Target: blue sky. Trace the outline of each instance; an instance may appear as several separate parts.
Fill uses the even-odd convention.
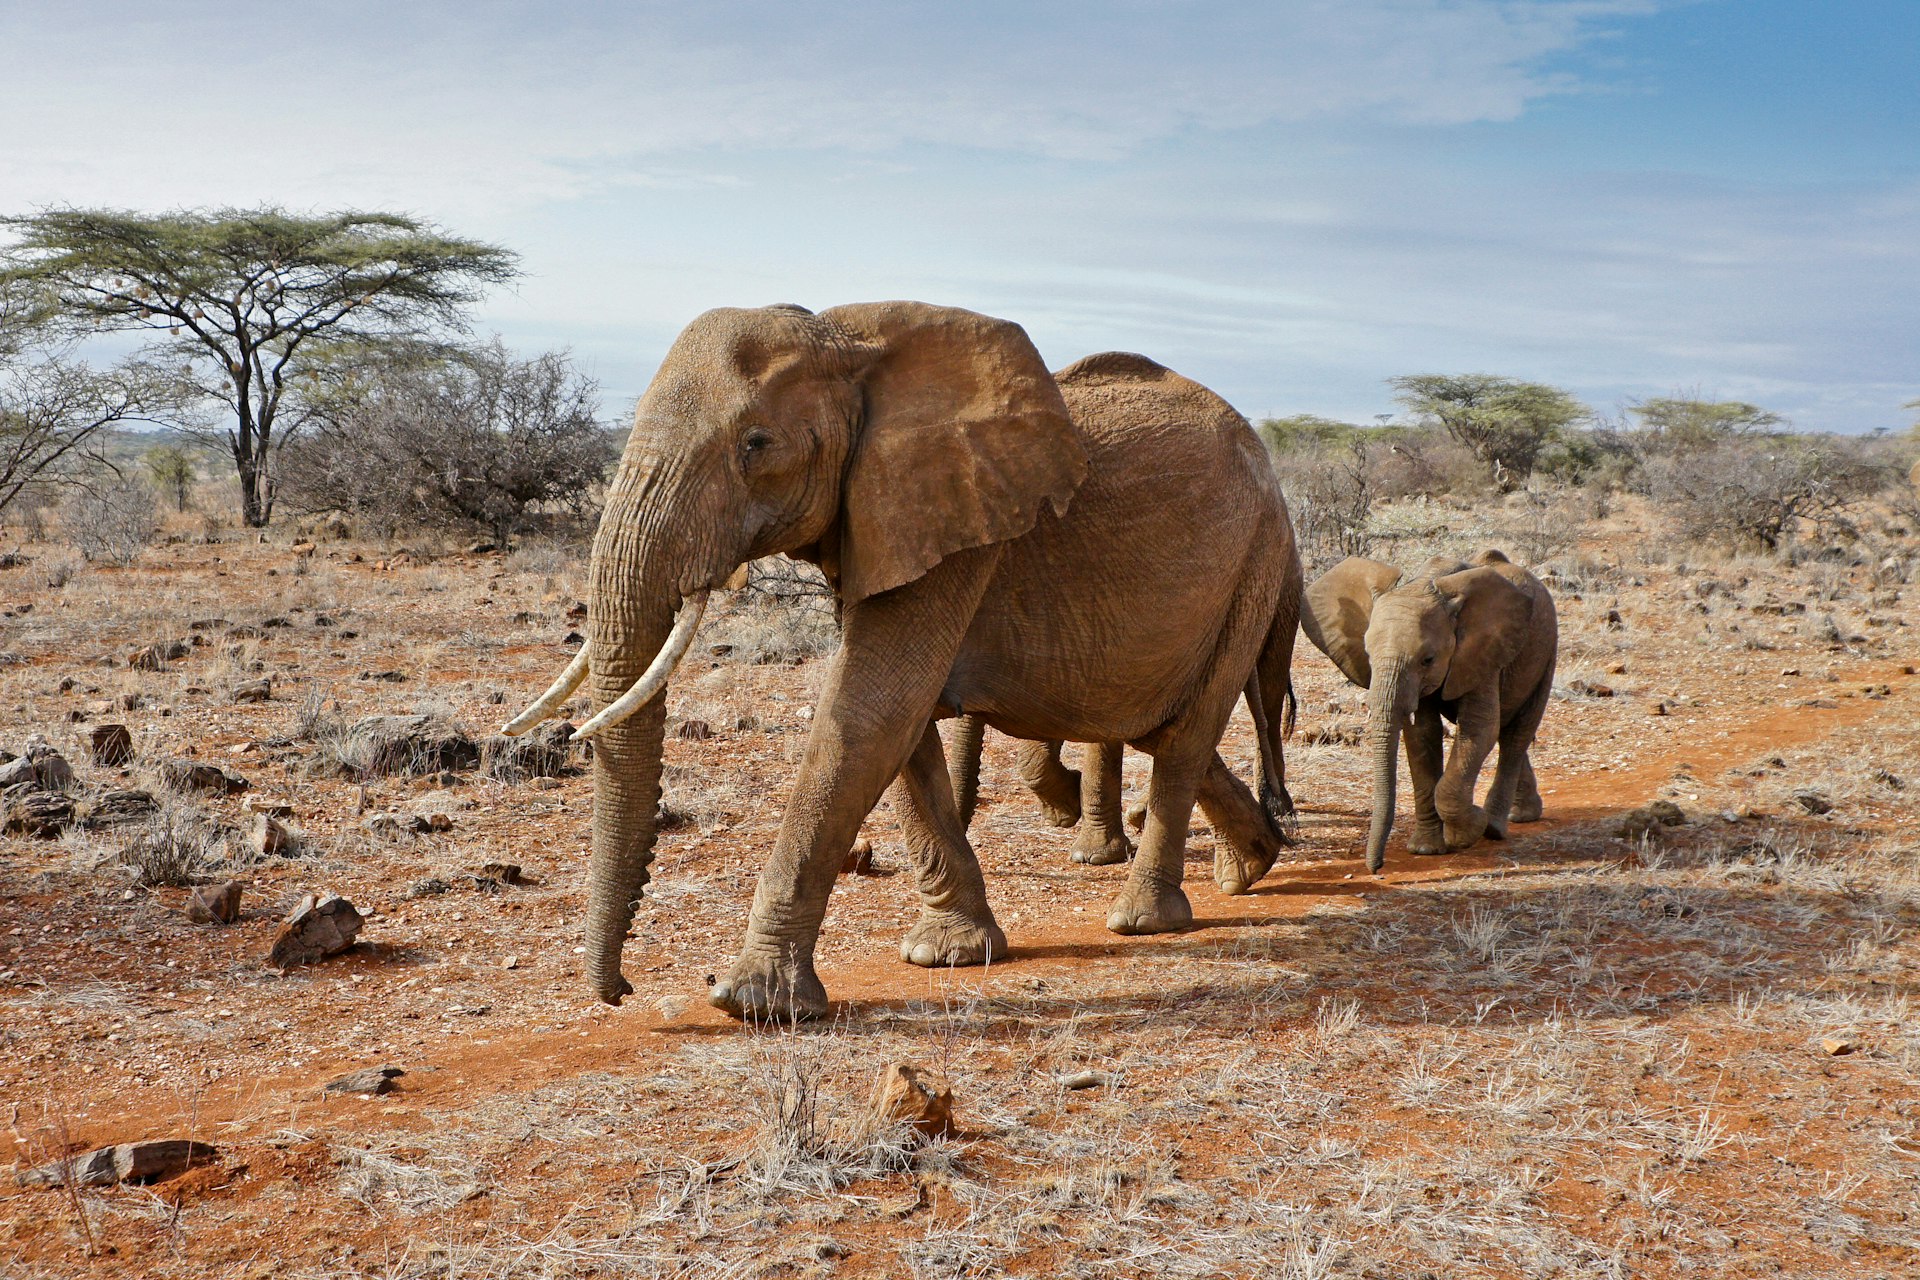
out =
[[[1307,411],[1358,419],[1393,409],[1384,379],[1409,372],[1488,371],[1565,385],[1602,411],[1673,391],[1754,400],[1813,430],[1903,427],[1920,392],[1920,3],[1915,0],[1405,0],[807,5],[791,3],[467,4],[45,4],[0,0],[0,210],[72,203],[144,208],[238,204],[404,209],[521,251],[528,276],[477,317],[518,347],[568,346],[603,382],[611,410],[631,402],[677,329],[707,306],[919,297],[1018,319],[1057,366],[1096,349],[1139,349],[1217,388],[1250,415]]]

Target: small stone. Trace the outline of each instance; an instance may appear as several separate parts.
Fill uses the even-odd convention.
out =
[[[586,603],[577,601],[569,605],[566,611],[566,616],[569,620],[576,621],[584,619],[588,616],[588,607]]]
[[[148,791],[127,789],[105,791],[89,805],[84,816],[84,825],[90,829],[146,820],[159,811],[159,804]]]
[[[250,835],[250,843],[255,852],[262,857],[274,857],[289,856],[297,851],[299,841],[295,833],[281,822],[265,813],[256,813]]]
[[[358,678],[363,681],[374,682],[396,683],[405,682],[408,678],[402,670],[384,670],[382,671],[364,671],[360,673]]]
[[[489,862],[480,869],[481,873],[506,885],[519,886],[527,883],[521,865],[501,862]]]
[[[873,875],[875,871],[873,859],[873,846],[871,840],[862,837],[854,842],[844,860],[841,874]]]
[[[190,920],[203,924],[231,924],[238,918],[244,885],[238,881],[229,881],[216,885],[195,886],[190,892],[185,910]]]
[[[489,541],[482,541],[471,544],[467,549],[467,553],[473,555],[482,555],[494,553],[499,549],[496,543]]]
[[[95,726],[87,735],[90,757],[95,765],[105,767],[118,767],[131,761],[134,755],[133,739],[127,726],[123,724],[108,723]]]
[[[1057,1082],[1063,1089],[1079,1091],[1103,1087],[1110,1081],[1104,1073],[1091,1070],[1084,1070],[1057,1078]]]
[[[312,556],[316,550],[315,543],[303,541],[294,544],[290,547],[290,551],[294,556],[303,558]]]
[[[65,794],[46,791],[30,791],[13,797],[5,806],[4,821],[0,823],[0,832],[11,835],[23,835],[41,839],[55,839],[74,820],[75,808],[73,800]]]
[[[509,970],[516,970],[519,966],[519,957],[510,955],[504,958],[501,963],[501,968]]]
[[[1831,801],[1817,791],[1805,790],[1793,793],[1792,799],[1809,814],[1818,815],[1829,813],[1833,808]]]
[[[560,778],[550,777],[537,777],[532,779],[530,785],[536,789],[547,791],[556,790],[564,786],[564,782]]]
[[[705,720],[690,718],[682,722],[676,730],[676,737],[685,740],[701,741],[710,739],[715,735],[711,725]]]
[[[1626,664],[1622,662],[1616,662],[1608,666],[1607,670],[1608,674],[1615,675],[1621,675],[1627,672]]]
[[[312,964],[352,947],[363,922],[361,915],[349,901],[337,894],[306,894],[286,919],[274,941],[267,960],[270,965],[283,970],[294,966]]]
[[[271,683],[269,677],[235,686],[232,692],[232,700],[236,703],[254,703],[270,701],[271,696]]]
[[[248,790],[250,785],[244,777],[216,765],[182,758],[165,761],[161,768],[161,776],[168,786],[179,791],[220,795],[235,794]]]
[[[1820,1043],[1822,1051],[1829,1056],[1846,1056],[1859,1051],[1863,1047],[1859,1041],[1850,1037],[1840,1036],[1830,1036],[1822,1039]]]
[[[403,1069],[388,1065],[361,1069],[335,1078],[322,1086],[322,1091],[367,1096],[375,1096],[389,1094],[395,1089],[394,1080],[406,1074]]]
[[[368,831],[378,835],[423,834],[431,829],[429,821],[420,815],[404,814],[389,811],[371,815],[362,820],[362,826]]]
[[[936,1071],[902,1062],[894,1062],[885,1067],[874,1085],[870,1106],[873,1118],[882,1124],[906,1124],[924,1137],[947,1136],[953,1132],[951,1086],[945,1077]]]
[[[242,802],[242,810],[280,820],[291,818],[295,812],[292,804],[283,800],[255,795],[246,797]]]
[[[1597,698],[1610,698],[1614,696],[1614,690],[1609,686],[1580,679],[1574,679],[1568,683],[1568,688],[1571,692],[1583,696]]]
[[[408,891],[408,898],[418,898],[441,895],[450,891],[451,885],[444,879],[437,877],[429,877],[415,883]]]

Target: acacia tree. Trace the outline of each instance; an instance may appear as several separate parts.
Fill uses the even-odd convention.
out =
[[[234,460],[245,523],[263,527],[273,513],[273,457],[288,435],[280,418],[290,388],[308,361],[329,344],[391,341],[442,329],[464,330],[464,313],[486,287],[517,275],[516,256],[503,248],[450,236],[427,224],[398,214],[351,212],[304,216],[269,208],[140,214],[106,210],[68,209],[0,219],[18,239],[0,255],[0,288],[33,288],[73,332],[147,331],[158,339],[145,353],[199,395],[224,406],[223,424],[192,429],[221,438]]]
[[[1591,411],[1570,394],[1556,387],[1485,374],[1411,375],[1388,380],[1399,394],[1396,398],[1420,418],[1439,425],[1488,467],[1503,490],[1527,476],[1542,448],[1561,431],[1591,417]]]
[[[1658,450],[1680,453],[1697,451],[1730,438],[1766,435],[1787,424],[1781,416],[1746,402],[1706,400],[1695,396],[1656,397],[1630,405],[1628,411],[1638,418],[1652,445]]]

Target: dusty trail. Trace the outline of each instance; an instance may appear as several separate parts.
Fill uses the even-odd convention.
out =
[[[821,962],[822,978],[841,1005],[872,1008],[978,992],[1071,973],[1082,985],[1103,966],[1124,966],[1138,957],[1193,948],[1196,938],[1231,930],[1255,930],[1297,918],[1329,902],[1487,873],[1523,859],[1527,870],[1572,863],[1555,847],[1554,832],[1645,805],[1681,771],[1706,779],[1769,752],[1806,746],[1881,716],[1907,714],[1906,690],[1915,680],[1901,664],[1869,663],[1849,670],[1847,679],[1886,682],[1896,696],[1772,711],[1721,729],[1711,720],[1676,717],[1667,750],[1623,768],[1580,773],[1540,772],[1549,818],[1520,831],[1511,855],[1498,844],[1444,858],[1412,858],[1396,836],[1383,876],[1366,876],[1358,854],[1365,815],[1306,808],[1303,822],[1309,842],[1341,841],[1355,853],[1351,858],[1279,865],[1250,895],[1221,896],[1198,865],[1190,867],[1188,887],[1196,918],[1193,932],[1128,938],[1108,933],[1102,924],[1112,878],[1078,870],[1056,882],[1057,910],[1048,922],[1020,921],[1010,959],[987,970],[919,971],[892,961]],[[348,1132],[403,1131],[427,1125],[431,1111],[454,1110],[600,1070],[628,1070],[665,1059],[690,1038],[738,1034],[738,1024],[695,999],[673,1017],[664,1017],[646,1000],[635,999],[620,1010],[587,1010],[584,1025],[561,1030],[493,1032],[481,1044],[460,1036],[434,1048],[427,1069],[410,1072],[401,1092],[375,1102],[318,1096],[319,1083],[367,1063],[348,1058],[285,1075],[255,1075],[243,1083],[216,1082],[197,1100],[197,1124],[219,1142],[245,1141],[300,1122],[318,1121]],[[178,1127],[181,1116],[119,1113],[125,1098],[105,1082],[68,1095],[69,1107],[91,1093],[88,1119],[71,1134],[79,1143],[163,1136]],[[663,972],[663,994],[698,995],[681,973],[644,962],[629,967],[638,974]],[[377,967],[378,952],[362,959]]]

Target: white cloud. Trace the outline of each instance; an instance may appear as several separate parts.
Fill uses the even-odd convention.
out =
[[[682,181],[726,180],[727,152],[798,149],[872,153],[925,145],[1072,159],[1116,160],[1146,141],[1279,121],[1369,120],[1442,124],[1515,118],[1533,100],[1571,87],[1568,77],[1542,68],[1620,16],[1649,9],[1641,0],[1511,3],[1500,0],[1352,0],[1345,4],[1175,1],[1166,3],[889,4],[823,7],[767,3],[515,6],[355,4],[255,8],[240,22],[229,4],[21,6],[0,17],[0,157],[13,203],[393,202],[456,216],[570,199],[665,172]]]

